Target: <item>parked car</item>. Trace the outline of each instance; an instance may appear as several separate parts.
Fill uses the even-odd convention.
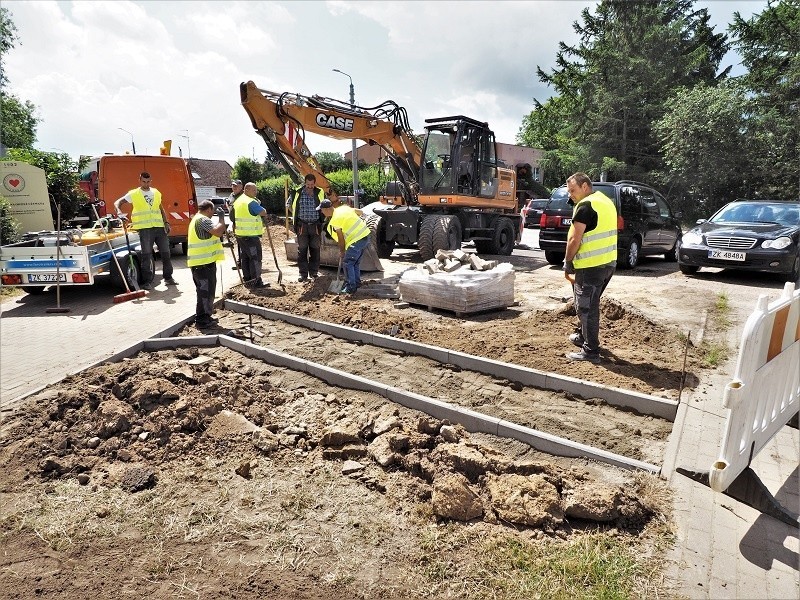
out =
[[[679,246],[678,262],[681,272],[688,275],[695,274],[702,267],[711,267],[776,273],[786,281],[797,282],[800,278],[800,203],[765,200],[738,200],[726,204],[706,220],[702,219],[684,235]]]
[[[226,198],[218,197],[212,197],[208,199],[214,203],[215,210],[221,207],[226,214],[229,212],[229,209]]]
[[[548,202],[547,198],[543,199],[530,199],[522,210],[524,221],[524,227],[531,228],[539,227],[540,219],[544,209]]]
[[[613,200],[617,208],[618,218],[618,252],[617,267],[635,269],[642,255],[663,255],[667,261],[677,261],[677,247],[682,234],[680,223],[681,213],[674,213],[664,197],[652,187],[638,182],[624,180],[615,182],[592,182],[594,191],[600,191]],[[540,218],[539,246],[544,251],[547,262],[554,265],[561,264],[564,260],[568,230],[572,220],[574,206],[564,185],[554,190]]]

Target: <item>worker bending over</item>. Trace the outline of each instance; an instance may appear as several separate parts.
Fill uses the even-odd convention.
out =
[[[320,204],[320,210],[329,221],[326,229],[338,244],[345,277],[345,284],[340,293],[345,294],[352,294],[356,292],[361,283],[360,263],[365,249],[370,242],[370,231],[366,224],[352,207],[339,203],[338,196],[335,191],[331,191],[329,200],[323,200]]]

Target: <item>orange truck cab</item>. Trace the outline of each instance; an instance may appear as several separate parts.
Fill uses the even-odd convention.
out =
[[[171,246],[179,245],[186,255],[188,226],[191,219],[197,211],[197,200],[194,182],[185,160],[181,157],[158,155],[106,155],[91,160],[87,168],[97,172],[97,200],[103,211],[98,210],[101,214],[114,212],[114,202],[138,186],[140,173],[145,171],[151,174],[152,181],[151,185],[162,193],[162,204],[171,228],[169,237]]]

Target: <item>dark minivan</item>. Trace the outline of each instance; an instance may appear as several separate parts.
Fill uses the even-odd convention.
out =
[[[665,198],[652,187],[633,181],[624,180],[615,182],[592,182],[593,190],[602,192],[614,201],[618,214],[618,252],[617,267],[635,269],[642,255],[663,255],[667,261],[677,261],[676,249],[681,238],[680,213],[673,213]],[[540,220],[539,246],[544,251],[547,262],[553,265],[563,264],[568,230],[571,223],[574,206],[568,196],[566,184],[554,190]]]

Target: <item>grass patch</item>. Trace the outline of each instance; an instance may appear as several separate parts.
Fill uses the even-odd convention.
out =
[[[711,316],[716,327],[721,330],[727,330],[731,325],[731,308],[727,294],[721,291],[718,295],[714,304]]]
[[[705,340],[701,346],[703,364],[708,367],[714,368],[725,362],[729,356],[729,348],[727,344],[718,342],[707,342]]]

